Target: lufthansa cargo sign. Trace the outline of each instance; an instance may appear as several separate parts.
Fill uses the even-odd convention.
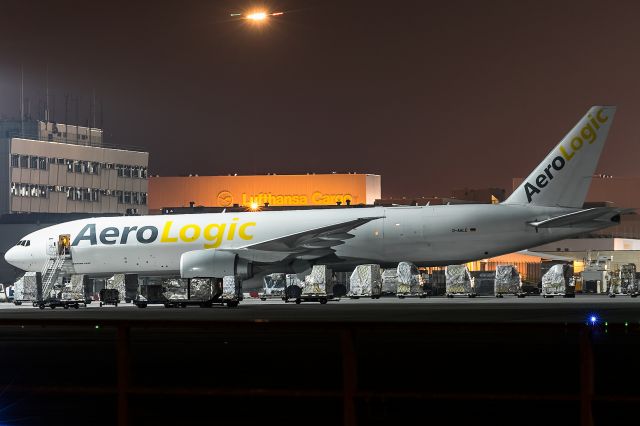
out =
[[[149,210],[154,211],[169,207],[185,207],[191,204],[210,207],[225,207],[240,206],[249,207],[257,205],[284,206],[344,205],[373,204],[375,200],[381,198],[380,176],[365,174],[311,174],[307,175],[265,175],[243,176],[201,176],[179,177],[150,177],[149,182]]]

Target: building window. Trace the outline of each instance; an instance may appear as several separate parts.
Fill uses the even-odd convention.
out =
[[[120,204],[122,204],[124,200],[123,195],[123,191],[115,191],[116,196],[117,198],[117,202]]]
[[[78,161],[74,161],[73,164],[74,172],[78,173],[82,173],[82,168],[83,170],[82,163],[83,162]]]
[[[28,168],[29,166],[29,157],[26,155],[20,155],[20,168]]]
[[[49,157],[48,159],[48,163],[51,164],[55,164],[57,163],[57,159],[52,157]]]
[[[118,164],[117,166],[116,164],[117,176],[119,177],[123,177],[124,172],[123,168],[125,167],[122,165]]]
[[[91,201],[96,202],[100,201],[99,200],[99,192],[101,192],[97,189],[91,189]]]
[[[19,195],[19,191],[18,186],[16,183],[12,182],[11,185],[11,195],[17,196]]]
[[[18,154],[12,154],[11,157],[11,167],[15,167],[16,168],[20,166],[20,155]]]
[[[133,177],[132,176],[132,170],[131,166],[125,166],[124,165],[123,170],[124,177],[129,178]]]
[[[39,157],[38,160],[39,169],[42,170],[47,170],[47,158],[45,157]]]
[[[67,171],[69,172],[73,172],[74,171],[73,167],[73,163],[72,161],[67,159],[66,161],[65,159],[65,163],[67,167]]]
[[[58,158],[57,160],[57,164],[62,165],[66,164],[65,163],[65,159],[62,158]]]
[[[133,192],[133,204],[140,204],[140,193],[136,192]]]
[[[127,191],[125,191],[124,194],[124,204],[131,204],[132,199],[131,192]]]
[[[144,168],[141,168],[141,176],[143,179],[147,179],[148,175],[148,172],[146,167],[142,167]]]
[[[147,193],[145,192],[141,193],[140,194],[140,204],[145,205],[147,204]]]
[[[115,167],[116,166],[112,163],[106,163],[105,166],[106,169],[114,169]]]
[[[48,193],[47,188],[47,186],[41,185],[39,187],[39,196],[42,198],[47,198]]]
[[[19,184],[19,196],[25,197],[29,195],[29,188],[27,184]]]

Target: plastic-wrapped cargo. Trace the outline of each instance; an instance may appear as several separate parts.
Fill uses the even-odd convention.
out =
[[[358,265],[354,270],[350,277],[349,284],[349,292],[346,294],[351,297],[370,296],[375,296],[380,295],[382,287],[382,281],[380,271],[380,266],[376,264],[367,264],[363,265]]]
[[[473,294],[473,290],[471,276],[466,265],[448,265],[445,270],[446,280],[446,294]]]
[[[163,294],[166,299],[171,300],[187,300],[187,284],[186,279],[172,278],[164,280],[164,284],[165,290]]]
[[[25,301],[33,301],[37,300],[37,289],[36,272],[26,272],[22,277],[15,282],[14,289],[14,301],[20,302]]]
[[[557,294],[559,295],[574,294],[574,288],[571,284],[573,283],[567,275],[569,275],[569,266],[562,264],[555,264],[542,276],[542,292],[543,296]]]
[[[222,286],[222,298],[226,300],[237,300],[241,299],[242,293],[241,281],[240,277],[236,275],[237,276],[227,276],[223,277]]]
[[[521,277],[516,267],[512,265],[498,265],[496,268],[494,291],[496,295],[503,294],[516,294],[520,292],[521,284]]]
[[[419,295],[423,293],[423,279],[418,269],[413,263],[407,262],[399,262],[397,269],[397,289],[396,293],[399,295]]]
[[[211,300],[212,296],[212,286],[213,288],[212,280],[208,278],[195,278],[191,280],[191,286],[190,295],[192,300],[197,300],[206,301]]]
[[[84,287],[85,275],[81,274],[75,274],[71,276],[70,282],[63,286],[61,290],[61,299],[64,300],[84,301]]]
[[[382,277],[382,286],[381,293],[389,295],[390,294],[396,294],[398,285],[397,273],[397,269],[390,269],[392,268],[383,270],[381,275]]]
[[[325,295],[331,294],[332,288],[332,270],[325,265],[314,265],[312,269],[311,274],[305,277],[304,285],[302,293],[304,295],[314,294]]]
[[[274,273],[266,275],[263,279],[264,283],[264,288],[263,297],[282,297],[284,293],[287,282],[287,275],[283,273]]]
[[[120,301],[124,301],[126,293],[125,274],[114,274],[111,278],[107,279],[105,288],[110,289],[116,289],[119,293],[119,297]]]

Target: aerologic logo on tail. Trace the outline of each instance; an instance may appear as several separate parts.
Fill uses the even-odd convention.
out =
[[[550,182],[554,177],[554,173],[559,172],[564,168],[566,164],[572,160],[578,152],[582,149],[586,141],[589,145],[596,141],[600,125],[608,121],[609,117],[604,114],[603,108],[596,113],[594,118],[590,113],[588,116],[589,120],[571,140],[567,146],[560,145],[559,150],[559,155],[554,158],[544,169],[544,173],[538,175],[533,183],[526,181],[524,186],[528,202],[531,203],[534,194],[540,193]]]

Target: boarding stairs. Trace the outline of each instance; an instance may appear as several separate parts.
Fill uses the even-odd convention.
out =
[[[70,256],[66,255],[57,255],[49,258],[42,271],[42,299],[45,300],[50,298],[51,291],[63,271],[65,271],[65,264],[67,260],[70,260]]]

